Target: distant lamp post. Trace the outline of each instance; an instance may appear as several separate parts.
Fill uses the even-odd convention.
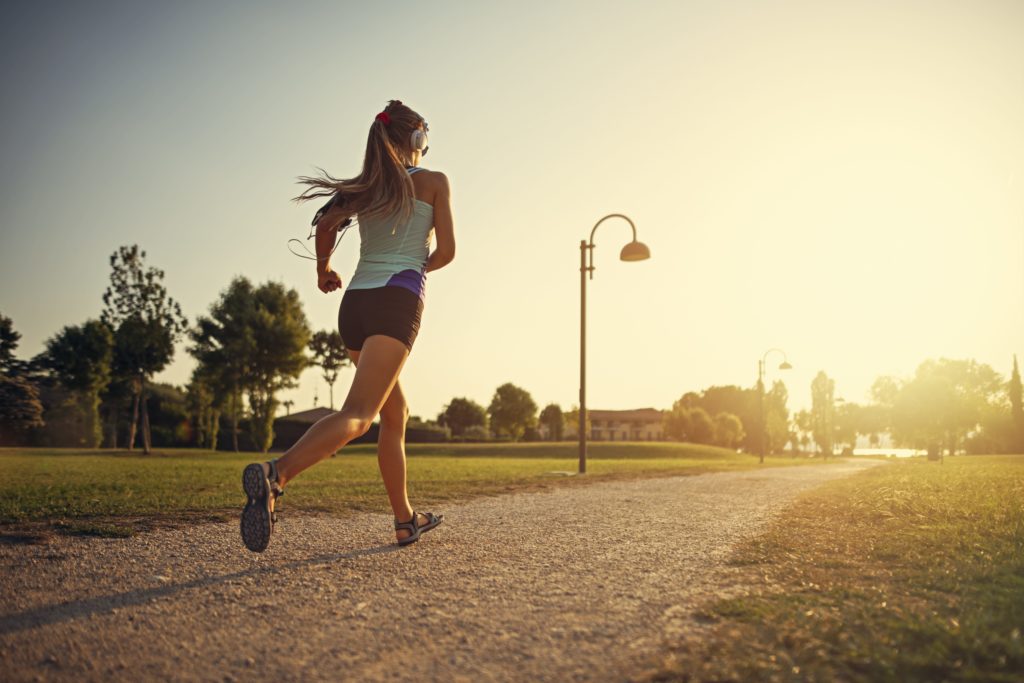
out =
[[[579,474],[586,473],[586,426],[587,422],[586,403],[586,284],[588,272],[592,280],[594,268],[593,263],[594,235],[598,226],[606,220],[613,218],[621,218],[628,222],[632,229],[633,239],[623,247],[620,253],[620,259],[624,261],[640,261],[650,258],[650,249],[636,239],[636,227],[632,220],[623,214],[609,214],[598,221],[593,227],[589,241],[580,241],[581,301],[580,369],[579,413],[578,418],[579,453]]]
[[[764,381],[766,366],[766,360],[769,354],[774,352],[779,353],[783,356],[783,362],[777,367],[781,370],[789,370],[793,367],[788,361],[786,353],[780,349],[776,348],[772,348],[765,352],[759,361],[758,368],[758,380],[760,427],[759,450],[759,462],[763,464],[765,456],[765,444],[767,432],[765,410],[765,394]]]

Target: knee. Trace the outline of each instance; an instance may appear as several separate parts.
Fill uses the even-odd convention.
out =
[[[349,439],[357,438],[366,434],[370,429],[372,425],[374,416],[362,411],[347,411],[343,410],[338,415],[344,426],[346,432]]]
[[[399,431],[403,433],[408,422],[409,416],[409,409],[407,405],[403,403],[400,408],[381,412],[381,430]]]

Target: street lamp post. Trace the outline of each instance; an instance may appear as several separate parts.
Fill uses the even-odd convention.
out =
[[[781,353],[783,357],[783,361],[779,366],[779,370],[787,370],[792,369],[792,365],[789,363],[785,352],[777,348],[772,348],[764,353],[758,364],[758,379],[760,430],[759,441],[759,462],[763,464],[765,455],[766,428],[765,409],[765,396],[764,383],[766,360],[769,354],[773,352]]]
[[[580,241],[581,303],[580,354],[580,381],[578,426],[579,448],[579,474],[586,473],[586,423],[586,289],[587,273],[592,280],[594,268],[593,263],[594,235],[598,226],[609,218],[621,218],[627,221],[632,228],[633,240],[621,249],[620,259],[624,261],[636,261],[645,260],[650,257],[649,247],[636,240],[636,228],[631,219],[622,214],[609,214],[598,221],[593,227],[589,241]]]

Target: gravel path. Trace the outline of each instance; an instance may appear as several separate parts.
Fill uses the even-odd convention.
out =
[[[130,539],[57,538],[44,546],[0,546],[4,601],[0,610],[0,670],[5,680],[231,680],[478,681],[627,681],[674,631],[698,628],[691,608],[713,595],[742,589],[739,571],[723,565],[732,544],[759,531],[770,517],[802,490],[873,465],[877,460],[839,464],[606,483],[483,499],[447,507],[445,523],[406,549],[391,545],[390,517],[375,513],[339,518],[285,513],[266,554],[252,555],[242,547],[236,523],[203,524],[183,530],[146,533]]]

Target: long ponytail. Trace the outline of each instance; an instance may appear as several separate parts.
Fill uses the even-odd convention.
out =
[[[391,100],[370,127],[362,171],[358,176],[350,179],[335,178],[320,168],[321,177],[300,176],[297,182],[310,186],[293,200],[300,202],[322,197],[337,196],[349,215],[384,217],[394,216],[399,220],[404,220],[412,214],[414,203],[414,187],[410,176],[406,169],[406,162],[412,153],[411,142],[412,134],[425,119],[398,100]]]

